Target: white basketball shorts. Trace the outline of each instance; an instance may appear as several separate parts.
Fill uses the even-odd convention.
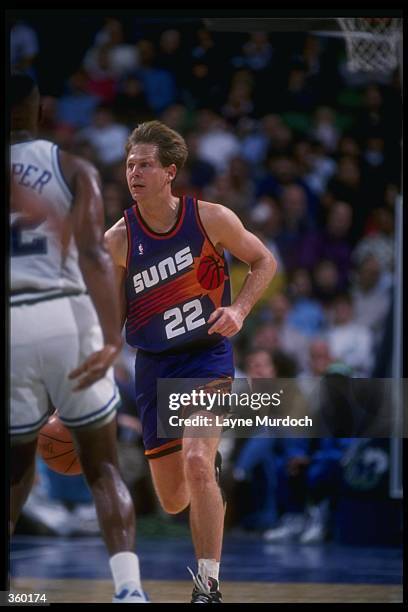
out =
[[[68,374],[76,368],[92,353],[102,348],[103,342],[102,333],[94,307],[88,295],[80,295],[11,306],[10,311],[10,343],[11,347],[10,364],[10,432],[12,436],[27,434],[38,431],[50,416],[49,401],[57,409],[61,421],[70,428],[82,427],[106,418],[117,409],[120,399],[113,375],[113,368],[110,368],[105,377],[83,391],[73,391],[79,379],[69,380]]]

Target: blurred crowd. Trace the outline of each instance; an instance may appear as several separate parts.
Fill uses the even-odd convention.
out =
[[[287,377],[307,385],[307,378],[323,376],[338,363],[353,377],[387,377],[391,375],[394,272],[394,209],[401,185],[401,96],[398,70],[389,75],[352,74],[347,69],[343,43],[337,39],[325,39],[306,33],[214,33],[204,28],[162,27],[144,34],[142,26],[132,37],[120,19],[107,18],[95,35],[74,72],[63,79],[60,97],[44,96],[41,136],[57,142],[61,147],[92,161],[101,171],[107,228],[117,221],[132,202],[126,186],[124,146],[130,133],[139,122],[158,118],[185,137],[190,155],[174,186],[174,194],[188,194],[230,207],[275,255],[279,263],[278,274],[234,341],[238,376],[254,378]],[[340,439],[327,440],[242,440],[223,446],[231,487],[259,480],[264,488],[261,501],[246,512],[231,514],[230,522],[265,531],[265,537],[274,542],[289,535],[310,543],[328,536],[330,512],[342,459],[353,441]],[[134,408],[133,351],[127,347],[115,370],[124,401],[119,419],[124,469],[134,483],[146,476],[141,458],[140,431]],[[37,62],[42,43],[32,25],[16,21],[11,32],[11,66],[37,76]],[[239,290],[248,268],[232,257],[230,263],[233,293]],[[154,502],[144,509],[134,493],[141,512],[153,510]],[[132,462],[139,466],[132,475]]]

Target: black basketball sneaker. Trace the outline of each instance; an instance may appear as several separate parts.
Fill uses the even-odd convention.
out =
[[[207,581],[203,580],[199,574],[195,576],[191,569],[187,568],[192,576],[194,584],[191,601],[190,603],[202,603],[207,604],[218,603],[222,603],[222,595],[218,588],[218,580],[209,577]]]

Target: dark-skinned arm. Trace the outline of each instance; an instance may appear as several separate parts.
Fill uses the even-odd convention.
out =
[[[104,339],[104,345],[102,349],[92,354],[76,369],[70,373],[70,378],[78,378],[78,384],[74,390],[81,390],[91,385],[104,376],[108,368],[112,365],[122,346],[122,341],[120,333],[120,318],[116,287],[114,267],[110,254],[105,245],[104,238],[104,213],[99,174],[95,168],[87,162],[71,156],[71,163],[76,166],[72,176],[72,181],[74,189],[74,200],[72,210],[72,222],[73,232],[79,255],[79,264],[84,280],[98,316]]]

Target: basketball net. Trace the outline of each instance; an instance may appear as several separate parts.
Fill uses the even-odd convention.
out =
[[[400,18],[338,18],[337,20],[344,33],[348,58],[348,66],[350,71],[387,72],[393,71],[399,65],[399,44],[402,37]]]

